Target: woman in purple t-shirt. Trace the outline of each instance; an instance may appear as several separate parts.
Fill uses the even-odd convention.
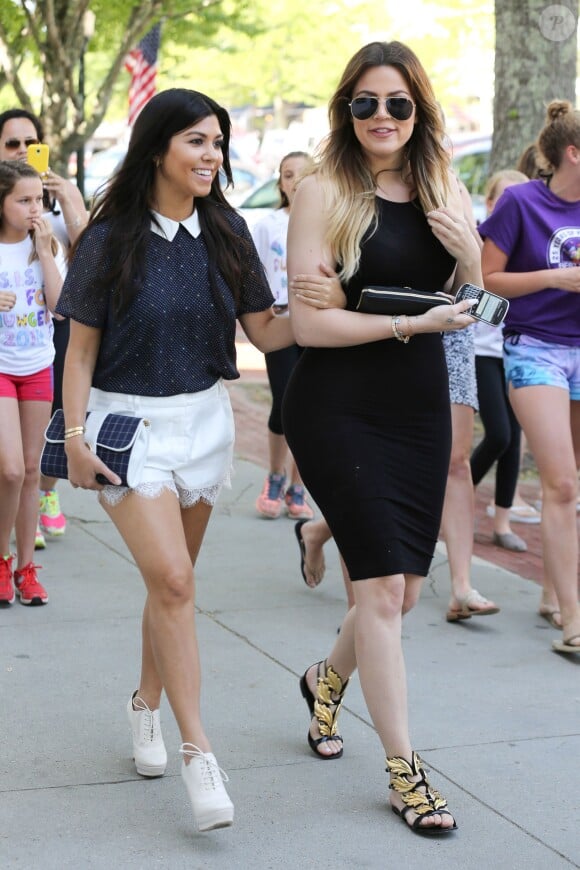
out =
[[[510,308],[505,324],[504,362],[511,404],[526,435],[538,467],[543,490],[542,525],[544,584],[542,607],[558,604],[563,628],[562,641],[553,641],[553,648],[560,652],[580,654],[580,606],[578,602],[578,536],[576,512],[580,458],[580,243],[580,114],[567,101],[554,101],[548,106],[546,123],[539,136],[537,145],[550,173],[546,181],[537,179],[507,188],[490,217],[479,228],[484,240],[482,262],[485,287],[510,299]]]

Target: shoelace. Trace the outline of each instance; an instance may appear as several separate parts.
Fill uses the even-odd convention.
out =
[[[26,565],[20,570],[17,571],[18,577],[15,576],[19,590],[27,592],[38,589],[41,585],[36,576],[36,569],[42,569],[42,565],[36,565],[31,562]]]
[[[143,727],[142,737],[152,742],[156,741],[160,736],[160,723],[146,703],[138,696],[133,697],[133,708],[135,712],[140,712],[144,714],[142,721]]]
[[[295,504],[299,506],[303,506],[305,502],[305,495],[304,488],[300,486],[294,486],[289,489],[290,501]]]
[[[10,556],[6,558],[0,558],[0,581],[3,581],[7,583],[12,581],[12,568],[13,556]]]
[[[202,779],[204,787],[214,790],[220,784],[229,782],[229,778],[225,771],[214,760],[207,757],[207,754],[202,752],[196,745],[189,743],[183,743],[179,751],[182,755],[194,758],[199,758],[204,762],[202,766]]]

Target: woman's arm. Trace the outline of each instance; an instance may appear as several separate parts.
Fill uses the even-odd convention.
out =
[[[433,232],[436,237],[457,262],[452,278],[447,284],[445,289],[452,294],[464,283],[471,283],[482,286],[483,278],[481,267],[480,241],[476,241],[471,221],[465,216],[465,209],[466,205],[463,200],[461,191],[456,175],[450,174],[450,186],[451,190],[448,204],[444,207],[432,211],[427,214],[427,219]]]
[[[75,241],[86,225],[88,220],[88,215],[83,198],[77,186],[70,181],[59,176],[51,170],[43,178],[43,185],[57,201],[61,207],[68,236],[71,243]]]
[[[267,353],[287,347],[295,343],[294,335],[289,317],[277,317],[271,308],[264,311],[242,314],[239,319],[243,329],[249,340],[263,353]]]
[[[574,267],[563,269],[546,269],[529,272],[505,272],[509,257],[489,238],[485,238],[482,253],[482,262],[483,278],[486,289],[508,298],[515,298],[535,293],[550,287],[577,293],[580,292],[580,268]]]
[[[370,315],[336,308],[321,308],[308,304],[292,292],[289,299],[292,322],[297,343],[304,346],[319,347],[338,347],[358,345],[386,339],[394,339],[393,318],[387,315]],[[323,200],[318,182],[314,176],[309,176],[301,182],[294,199],[291,212],[288,239],[288,275],[291,286],[300,277],[322,274],[320,263],[333,263],[325,241],[325,219],[321,204]],[[463,313],[471,307],[470,302],[464,302],[441,311],[444,306],[438,306],[420,317],[407,318],[403,316],[399,324],[399,332],[404,336],[427,332],[448,331],[463,328],[473,322],[472,318]]]
[[[63,381],[63,403],[66,429],[84,426],[90,389],[95,365],[101,341],[101,330],[70,320],[70,336],[66,354]],[[106,467],[98,457],[87,448],[83,435],[65,440],[65,449],[68,462],[69,480],[73,485],[98,490],[103,486],[96,481],[96,473],[104,474],[112,484],[120,484],[120,478]]]
[[[52,250],[53,234],[49,222],[41,217],[33,220],[34,242],[36,251],[43,275],[44,293],[47,306],[51,313],[54,313],[61,292],[63,281],[63,276]]]

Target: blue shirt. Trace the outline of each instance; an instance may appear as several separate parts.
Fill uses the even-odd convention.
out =
[[[263,269],[244,220],[233,211],[228,217],[241,240],[246,240],[239,304],[236,311],[234,298],[222,275],[217,273],[217,285],[224,303],[221,307],[213,298],[209,280],[207,250],[195,211],[189,219],[179,223],[155,213],[159,226],[153,224],[146,253],[143,283],[131,305],[120,320],[115,316],[111,288],[95,292],[95,275],[107,264],[106,245],[110,229],[109,222],[95,223],[88,228],[81,240],[69,269],[57,308],[59,313],[88,326],[102,330],[101,343],[93,376],[93,386],[104,391],[149,396],[168,396],[206,390],[219,379],[237,379],[235,340],[236,318],[242,314],[266,310],[274,303]]]

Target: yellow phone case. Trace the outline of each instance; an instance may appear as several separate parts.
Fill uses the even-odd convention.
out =
[[[27,148],[27,163],[33,167],[41,174],[48,172],[49,164],[49,146],[42,143],[29,145]]]

